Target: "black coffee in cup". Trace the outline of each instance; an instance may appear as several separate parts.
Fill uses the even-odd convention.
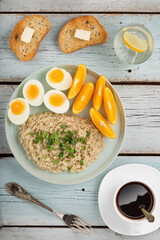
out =
[[[139,219],[144,217],[144,215],[140,209],[142,207],[143,207],[149,212],[151,211],[154,203],[154,200],[153,195],[150,189],[144,184],[140,182],[130,182],[121,187],[117,194],[116,199],[116,203],[119,210],[123,215],[129,218],[134,219]]]

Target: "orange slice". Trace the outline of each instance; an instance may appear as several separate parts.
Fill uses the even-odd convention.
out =
[[[116,137],[116,135],[114,131],[109,124],[101,114],[93,108],[91,108],[90,111],[90,116],[94,124],[100,131],[102,133],[106,136],[110,138],[115,139]]]
[[[105,112],[110,123],[114,125],[115,123],[116,125],[117,117],[117,111],[116,104],[114,98],[114,97],[111,90],[107,87],[104,89],[104,93],[103,100]]]
[[[81,90],[74,102],[73,105],[72,110],[74,114],[77,114],[84,110],[85,106],[86,107],[90,100],[93,94],[94,88],[94,84],[91,82],[89,82],[84,85],[84,86]]]
[[[100,109],[102,102],[103,93],[105,85],[105,83],[106,79],[104,75],[101,75],[97,81],[95,87],[95,89],[93,97],[93,107],[98,111]]]
[[[133,33],[126,31],[123,35],[123,40],[126,45],[131,49],[137,52],[142,53],[140,52],[145,52],[147,50],[148,46],[146,40],[143,39],[139,36]]]
[[[68,99],[72,99],[78,94],[82,87],[84,83],[86,76],[86,66],[84,64],[80,64],[77,70],[75,75],[70,89],[68,95]]]

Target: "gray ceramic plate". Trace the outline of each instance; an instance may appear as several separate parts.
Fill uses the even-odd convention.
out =
[[[11,150],[17,160],[22,166],[26,170],[33,175],[39,178],[48,182],[59,184],[73,184],[83,182],[92,178],[96,176],[105,170],[113,161],[116,157],[119,152],[124,138],[125,130],[125,117],[123,107],[120,99],[116,91],[110,83],[106,80],[106,85],[111,89],[114,95],[116,101],[117,109],[117,123],[113,128],[116,134],[116,139],[112,139],[106,138],[105,143],[105,147],[103,151],[95,162],[89,166],[88,166],[86,170],[80,173],[72,174],[66,172],[59,174],[51,173],[41,170],[34,165],[32,161],[28,159],[18,139],[18,127],[11,123],[9,120],[6,111],[5,127],[7,139]],[[10,100],[19,97],[23,97],[22,92],[23,87],[26,82],[31,79],[36,79],[40,81],[43,85],[46,92],[51,89],[46,82],[45,77],[47,72],[53,67],[58,67],[63,68],[70,72],[73,77],[78,66],[72,65],[59,65],[57,66],[51,66],[43,68],[35,72],[29,76],[17,87]],[[100,75],[88,69],[87,68],[87,73],[86,82],[89,81],[95,83]],[[43,104],[38,107],[34,107],[30,106],[31,114],[36,113],[40,111],[49,111]],[[85,109],[80,115],[84,117],[89,117],[89,110],[92,106],[92,98],[91,100]],[[102,105],[100,112],[105,116],[104,110]],[[73,102],[74,101],[70,101],[70,105],[71,107]],[[70,107],[69,114],[72,114]]]

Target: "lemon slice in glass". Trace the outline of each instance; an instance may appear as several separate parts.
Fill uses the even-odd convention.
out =
[[[140,53],[141,52],[145,52],[147,50],[148,46],[146,40],[143,39],[137,35],[133,33],[128,32],[126,31],[123,35],[123,40],[126,45],[131,49],[135,51]]]

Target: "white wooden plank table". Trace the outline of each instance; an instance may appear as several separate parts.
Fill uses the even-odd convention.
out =
[[[132,239],[143,240],[160,239],[160,230],[145,236],[132,238],[116,234],[105,226],[98,209],[98,191],[101,180],[108,171],[118,166],[129,163],[143,163],[154,167],[160,171],[160,53],[160,0],[154,0],[153,2],[149,0],[138,1],[124,0],[119,1],[115,0],[100,0],[76,1],[70,0],[66,1],[58,0],[26,0],[22,1],[16,0],[1,0],[0,5],[0,120],[0,240],[56,239],[100,239],[128,240]],[[78,64],[82,61],[87,67],[107,76],[117,90],[122,99],[126,114],[126,137],[120,153],[113,164],[103,173],[94,179],[84,183],[68,186],[60,186],[42,181],[34,177],[24,170],[12,155],[6,140],[4,126],[5,110],[10,97],[19,83],[28,75],[41,67],[53,64]],[[89,47],[67,55],[61,52],[57,41],[59,32],[62,26],[72,18],[81,15],[88,13],[94,15],[106,29],[109,37],[106,43],[102,45]],[[51,24],[51,29],[45,38],[42,42],[36,55],[32,62],[21,62],[12,52],[9,47],[9,36],[15,24],[25,16],[33,13],[38,13],[42,14],[48,18]],[[137,23],[144,24],[152,33],[154,40],[154,50],[150,59],[143,64],[134,66],[125,64],[119,61],[115,54],[113,47],[113,40],[117,31],[122,27],[130,23]],[[21,184],[25,188],[32,194],[40,200],[59,211],[66,212],[72,212],[80,216],[93,226],[95,232],[88,238],[82,236],[73,232],[64,225],[57,217],[26,201],[14,197],[8,194],[5,189],[5,184],[10,181],[14,181]]]

